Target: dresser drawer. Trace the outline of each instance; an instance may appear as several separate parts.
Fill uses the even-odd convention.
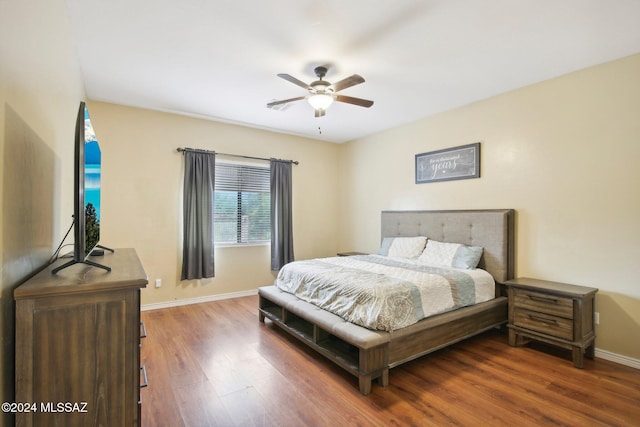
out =
[[[547,294],[521,289],[514,289],[514,302],[516,308],[521,308],[564,318],[569,319],[573,319],[573,300],[569,298]]]
[[[573,341],[573,320],[529,310],[517,308],[514,313],[514,322],[515,326],[524,328],[542,333],[555,337]]]

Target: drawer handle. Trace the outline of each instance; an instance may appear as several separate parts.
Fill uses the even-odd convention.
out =
[[[529,298],[535,301],[544,302],[549,302],[556,303],[558,302],[558,298],[548,297],[536,296],[532,295],[528,295]]]
[[[146,369],[145,365],[144,365],[140,367],[143,377],[143,381],[140,385],[140,388],[146,387],[148,386],[148,382]]]
[[[550,319],[529,314],[529,318],[534,321],[535,321],[551,325],[553,325],[557,326],[558,324],[558,322],[554,319]]]
[[[140,322],[140,326],[141,330],[140,338],[146,338],[147,336],[146,328],[144,322]]]

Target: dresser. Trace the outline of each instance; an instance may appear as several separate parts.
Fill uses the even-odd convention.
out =
[[[65,261],[60,259],[18,287],[14,292],[16,304],[16,351],[15,372],[16,402],[29,403],[31,408],[16,413],[16,426],[140,426],[140,343],[141,335],[140,312],[140,289],[147,285],[147,277],[134,249],[116,249],[114,253],[108,253],[93,260],[112,268],[110,272],[83,264],[76,264],[53,275],[51,270]]]
[[[582,369],[585,355],[593,359],[595,344],[594,321],[594,299],[597,289],[588,287],[529,278],[518,278],[506,282],[509,302],[509,345],[516,346],[523,344],[526,339],[532,339],[572,350],[573,365]]]

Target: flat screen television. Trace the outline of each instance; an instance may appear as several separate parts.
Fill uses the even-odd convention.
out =
[[[92,255],[103,254],[105,250],[114,251],[98,244],[100,239],[100,188],[101,166],[101,153],[85,102],[80,102],[75,128],[74,171],[74,244],[73,259],[66,263],[52,270],[53,274],[69,266],[80,263],[86,264],[110,271],[110,267],[97,263],[87,258]]]

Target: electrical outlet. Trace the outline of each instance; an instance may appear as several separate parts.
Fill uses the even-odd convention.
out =
[[[597,326],[600,322],[600,317],[599,312],[595,312],[594,315],[594,322]]]
[[[156,279],[155,280],[155,286],[156,288],[160,288],[162,285],[162,279],[158,278]]]

